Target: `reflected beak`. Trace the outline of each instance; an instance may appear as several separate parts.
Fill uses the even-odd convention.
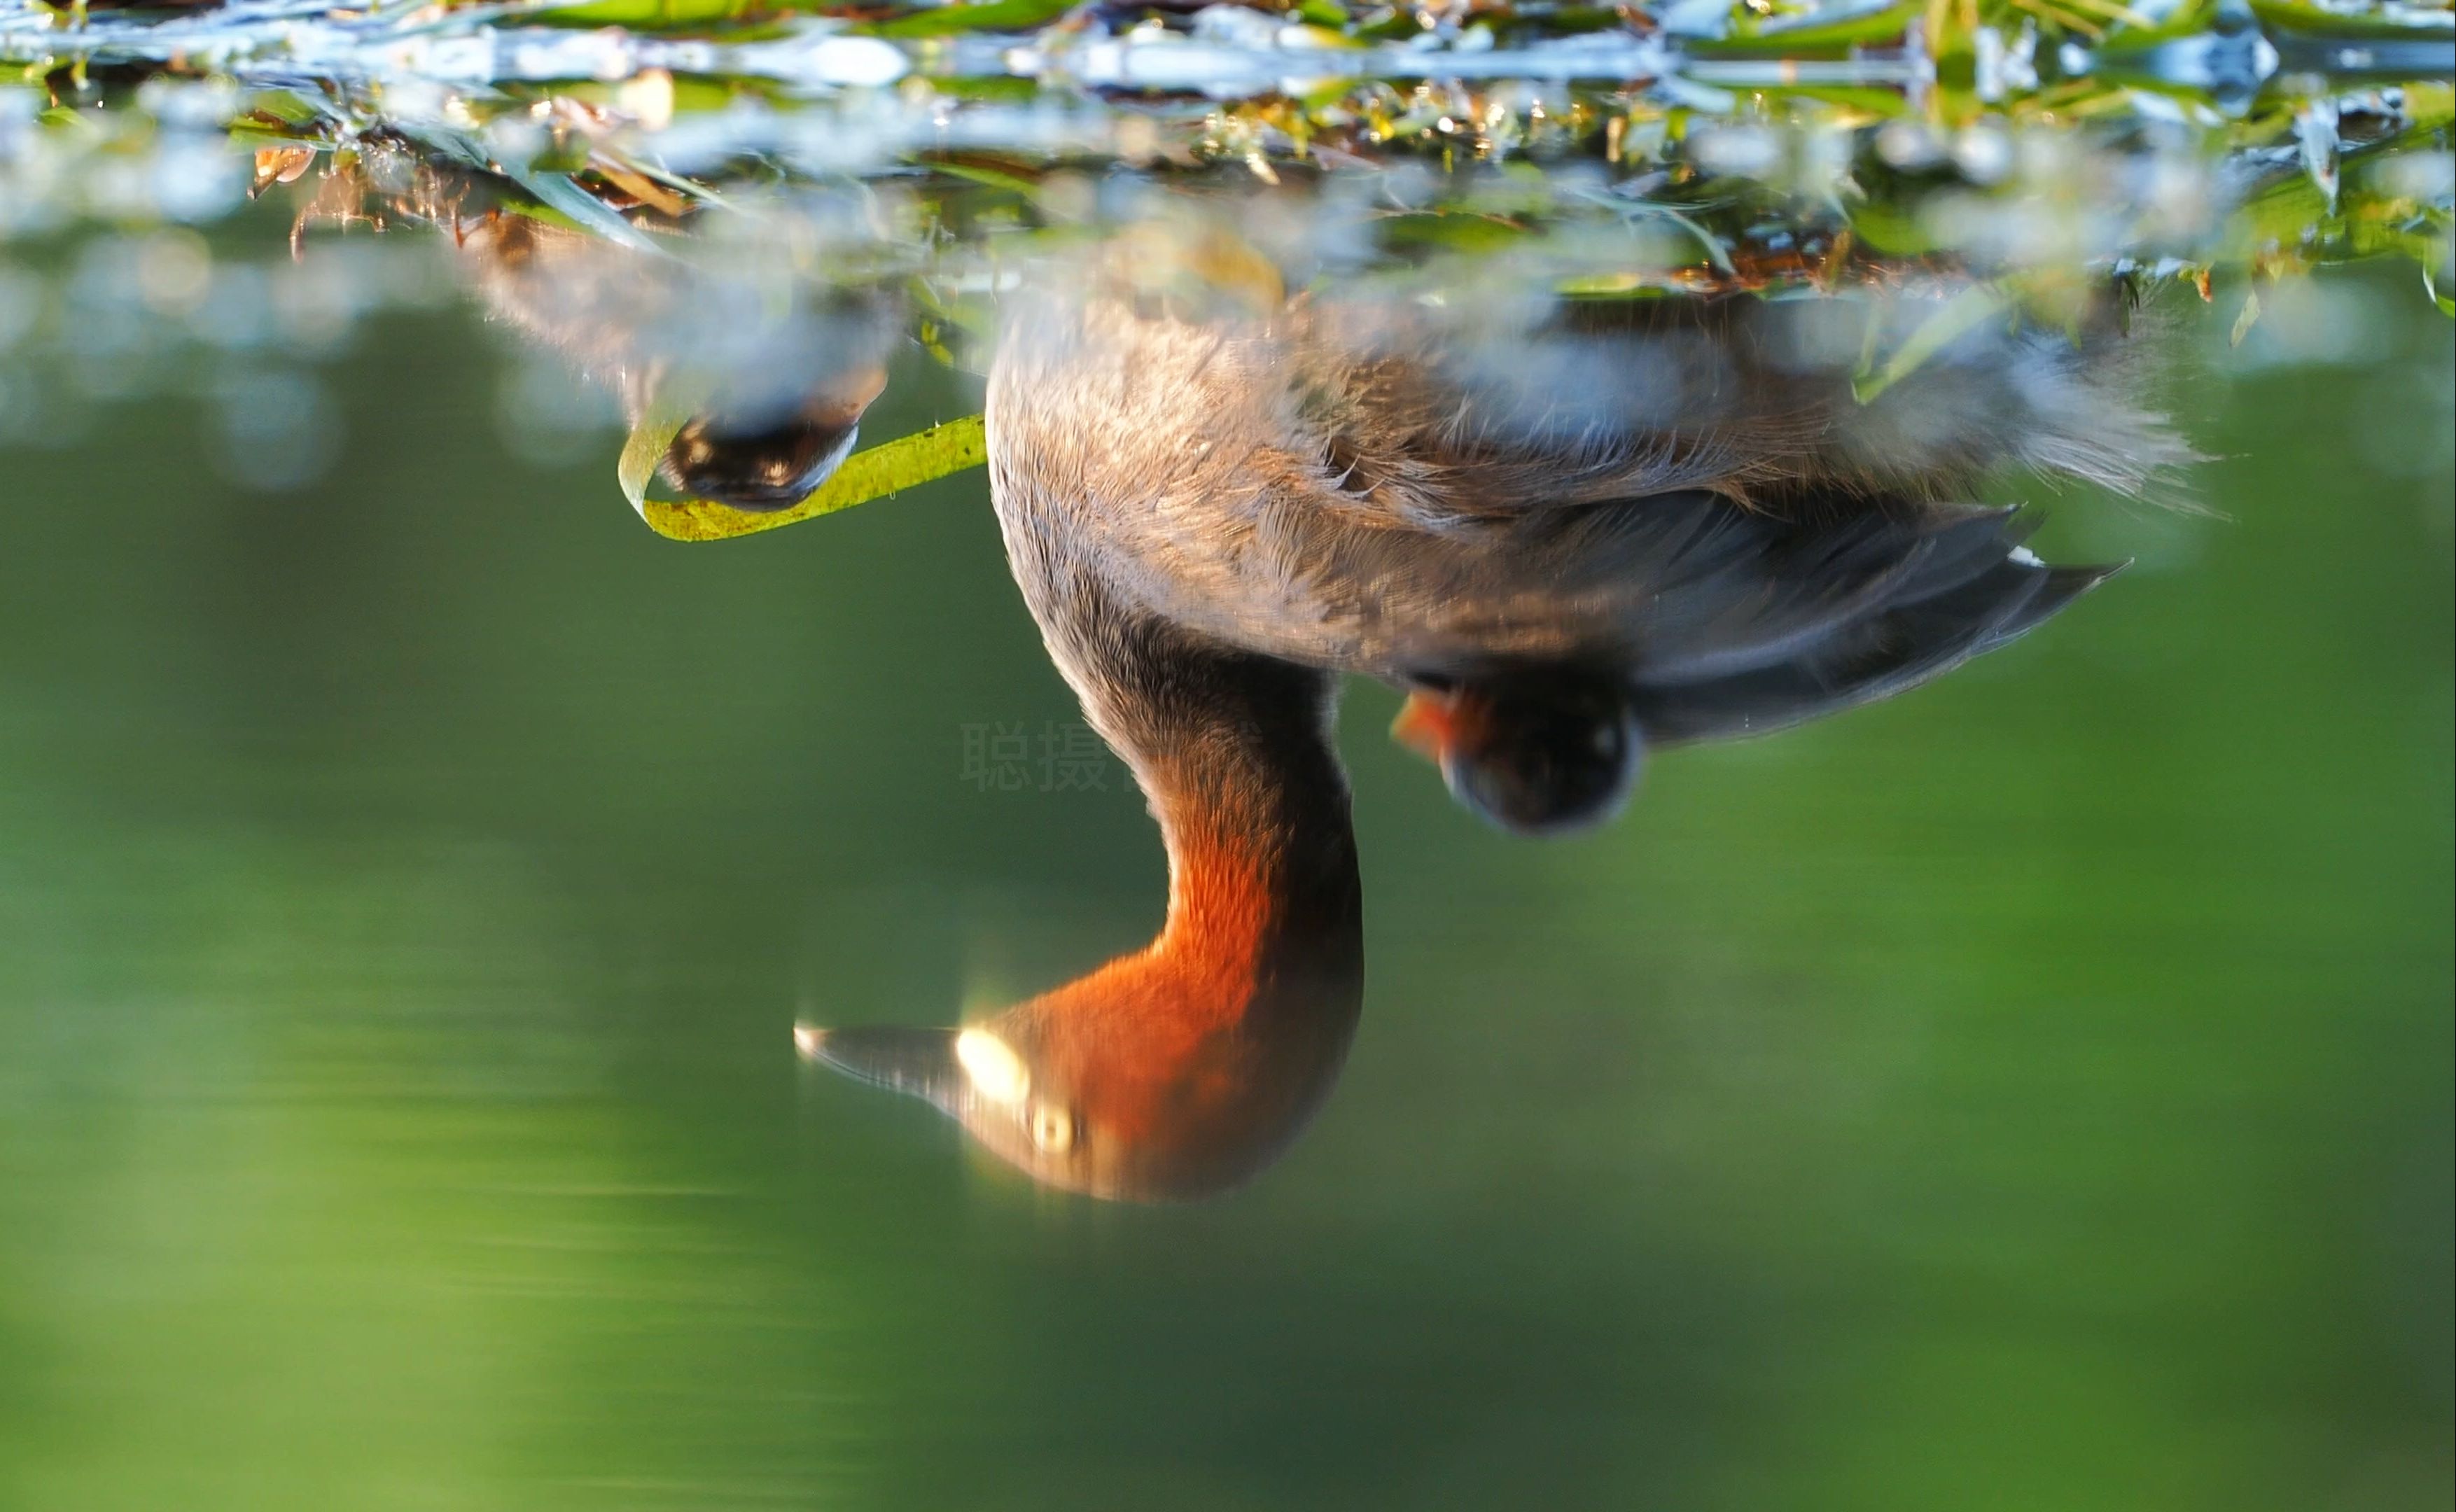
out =
[[[884,390],[889,376],[884,365],[872,365],[849,371],[829,386],[814,407],[830,406],[842,413],[847,421],[856,420]]]
[[[946,1111],[968,1083],[955,1056],[955,1032],[949,1029],[919,1029],[891,1026],[870,1026],[832,1030],[805,1025],[794,1026],[795,1046],[803,1057],[869,1084],[922,1098]]]

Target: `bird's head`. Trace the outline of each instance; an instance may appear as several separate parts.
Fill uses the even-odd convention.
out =
[[[957,1121],[977,1143],[1041,1184],[1110,1198],[1165,1200],[1203,1197],[1238,1185],[1274,1161],[1317,1109],[1336,1079],[1358,1019],[1361,980],[1353,971],[1272,970],[1232,987],[1234,1000],[1219,1000],[1220,984],[1155,950],[1125,957],[1090,975],[975,1024],[954,1029],[796,1027],[795,1039],[803,1056],[860,1080],[921,1097]]]
[[[1391,731],[1400,742],[1436,764],[1452,794],[1470,810],[1512,832],[1554,835],[1589,828],[1615,815],[1632,790],[1642,764],[1644,745],[1625,684],[1607,669],[1549,668],[1489,675],[1420,686],[1411,692]]]

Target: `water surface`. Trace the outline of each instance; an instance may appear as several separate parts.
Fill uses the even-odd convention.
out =
[[[834,1079],[793,1055],[796,1022],[948,1024],[1048,989],[1151,938],[1166,889],[1159,840],[1123,763],[1095,753],[1014,583],[980,470],[743,542],[683,546],[645,530],[614,482],[622,404],[483,309],[432,227],[313,232],[295,264],[279,193],[216,220],[67,221],[5,247],[32,319],[7,356],[0,624],[0,1501],[38,1507],[1325,1506],[2419,1507],[2444,1503],[2450,1478],[2450,340],[2405,260],[2166,299],[2155,398],[2199,452],[2174,508],[2007,472],[1982,497],[2044,506],[2043,559],[2137,564],[2049,624],[1904,695],[1765,738],[1663,751],[1607,827],[1537,842],[1480,821],[1385,733],[1401,694],[1354,679],[1341,715],[1362,893],[1362,1011],[1339,1086],[1278,1164],[1206,1203],[1117,1205],[1034,1186],[927,1108]],[[880,440],[980,411],[981,377],[902,340],[862,434]],[[261,291],[260,338],[212,335],[248,287]],[[2266,312],[2232,339],[2246,287]]]

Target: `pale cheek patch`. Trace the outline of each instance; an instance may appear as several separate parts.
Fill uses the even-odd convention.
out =
[[[1031,1073],[1020,1056],[996,1036],[984,1030],[967,1029],[957,1034],[953,1052],[974,1093],[991,1102],[1011,1106],[1021,1102],[1030,1092]]]

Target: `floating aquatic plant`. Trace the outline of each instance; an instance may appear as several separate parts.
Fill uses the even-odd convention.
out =
[[[2091,279],[2178,280],[2208,297],[2226,280],[2239,338],[2258,320],[2257,285],[2342,260],[2409,258],[2425,297],[2449,313],[2453,27],[2446,6],[2213,0],[1688,0],[1621,9],[1456,0],[1411,9],[1314,0],[1293,7],[1151,7],[999,0],[950,5],[648,0],[334,8],[308,0],[242,0],[209,10],[113,11],[0,0],[0,51],[24,83],[0,89],[0,235],[70,218],[209,220],[252,192],[292,200],[301,232],[413,220],[451,229],[469,214],[525,215],[657,257],[687,255],[685,226],[810,222],[810,194],[849,207],[808,276],[903,288],[931,352],[958,362],[1012,271],[1168,207],[1214,205],[1265,260],[1310,276],[1442,285],[1471,271],[1584,299],[1820,294],[1931,265],[1976,281],[1966,314],[2068,319]],[[655,524],[697,539],[816,516],[978,457],[976,425],[857,454],[815,498],[783,516],[733,517],[645,499],[650,450],[624,460],[624,489]],[[1872,399],[1953,335],[1942,328],[1869,360],[1858,386]],[[63,211],[63,184],[108,192]]]

